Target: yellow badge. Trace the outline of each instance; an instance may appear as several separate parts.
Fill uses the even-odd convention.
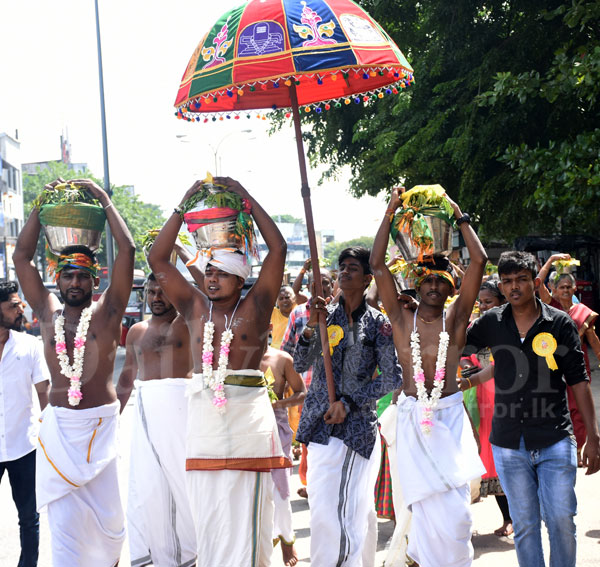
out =
[[[557,370],[558,368],[556,361],[553,355],[557,348],[557,343],[555,338],[549,333],[544,332],[536,335],[533,340],[532,345],[533,350],[537,355],[545,358],[549,369],[553,370]]]
[[[344,332],[341,326],[335,325],[331,325],[327,327],[330,350],[330,355],[334,354],[333,353],[333,347],[337,346],[340,342],[344,336]]]

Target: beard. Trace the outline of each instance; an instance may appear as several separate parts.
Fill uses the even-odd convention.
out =
[[[172,306],[172,305],[168,307],[164,304],[151,304],[150,307],[151,313],[156,316],[161,316],[171,312],[174,310],[174,306]]]
[[[1,314],[0,317],[0,326],[7,329],[17,331],[21,331],[24,318],[23,315],[18,316],[12,323],[7,321]]]
[[[68,296],[68,290],[65,294],[61,289],[60,292],[61,297],[66,304],[71,307],[78,307],[92,301],[91,300],[94,293],[90,290],[87,294],[85,293],[80,296],[76,298],[72,298]]]

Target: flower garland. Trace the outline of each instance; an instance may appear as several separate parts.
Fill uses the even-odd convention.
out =
[[[225,315],[225,329],[221,335],[221,339],[217,371],[213,371],[213,355],[214,351],[213,342],[215,325],[212,321],[212,309],[213,305],[211,301],[208,321],[204,324],[202,364],[204,382],[213,392],[213,398],[212,403],[220,413],[224,413],[227,400],[225,393],[224,386],[230,351],[230,346],[234,336],[231,326],[234,320],[234,316],[241,299],[241,296],[236,305],[228,324],[227,315]]]
[[[428,434],[431,432],[433,425],[433,412],[440,399],[445,382],[445,370],[446,360],[449,343],[449,335],[445,329],[445,320],[446,314],[444,309],[443,316],[443,328],[439,335],[439,341],[434,378],[434,385],[429,395],[425,386],[425,376],[422,365],[419,334],[417,330],[416,323],[418,308],[414,316],[414,325],[410,340],[413,365],[413,376],[417,389],[417,397],[422,409],[422,415],[420,424],[423,433]]]
[[[86,339],[88,330],[92,315],[93,310],[92,305],[82,310],[74,339],[73,364],[71,367],[67,350],[64,328],[65,319],[62,313],[56,318],[55,325],[55,349],[61,369],[61,373],[66,377],[70,379],[70,386],[68,392],[68,401],[71,406],[77,406],[83,397],[81,390],[81,381],[84,359]]]

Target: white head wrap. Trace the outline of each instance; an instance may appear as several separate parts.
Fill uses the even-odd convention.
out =
[[[216,268],[228,273],[238,276],[245,280],[250,276],[251,270],[251,265],[244,254],[234,248],[212,248],[200,250],[196,258],[200,269],[204,274],[209,263]]]

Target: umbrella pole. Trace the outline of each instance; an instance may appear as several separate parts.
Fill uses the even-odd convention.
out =
[[[295,85],[293,81],[290,87],[290,94],[298,155],[301,178],[301,194],[303,199],[311,259],[311,264],[316,295],[322,297],[323,293],[312,210],[311,198],[307,175],[306,161],[304,152],[301,128],[300,116]],[[319,318],[319,326],[328,393],[330,405],[336,400],[335,388],[330,350],[325,317],[322,314]]]

